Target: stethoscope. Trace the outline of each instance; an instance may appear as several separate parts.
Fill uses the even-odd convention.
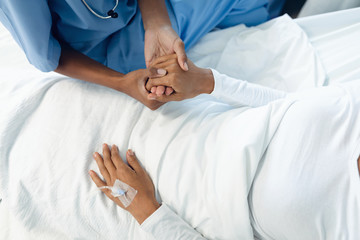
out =
[[[97,13],[89,6],[85,0],[82,0],[83,3],[92,14],[99,18],[103,19],[116,18],[118,17],[118,12],[117,14],[114,10],[117,8],[119,0],[116,0],[116,4],[115,5],[112,9],[107,12],[107,16],[103,16]]]

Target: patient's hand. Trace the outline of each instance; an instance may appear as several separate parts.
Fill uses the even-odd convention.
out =
[[[126,156],[129,166],[120,157],[117,146],[113,145],[110,150],[107,144],[103,144],[103,158],[97,151],[93,156],[99,168],[100,172],[104,178],[105,182],[101,180],[97,174],[93,171],[88,171],[91,177],[97,187],[108,186],[113,186],[116,179],[118,179],[138,191],[135,197],[129,206],[125,208],[119,199],[112,196],[110,189],[101,189],[105,194],[109,198],[122,208],[130,212],[133,216],[140,224],[154,212],[160,206],[155,197],[155,192],[153,183],[149,176],[139,163],[134,153],[130,150],[127,151]]]
[[[150,78],[146,85],[146,89],[152,92],[148,95],[148,99],[156,100],[160,102],[177,101],[195,97],[196,96],[203,93],[211,93],[214,88],[214,79],[211,70],[207,69],[203,69],[196,66],[188,59],[188,64],[189,70],[185,72],[180,67],[178,63],[176,55],[170,55],[161,57],[155,60],[153,67],[167,70],[167,75],[163,77],[157,78]],[[169,95],[167,94],[158,94],[157,89],[160,86],[171,87],[175,91]]]

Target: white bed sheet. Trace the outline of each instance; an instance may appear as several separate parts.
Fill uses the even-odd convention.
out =
[[[0,38],[1,51],[6,51],[10,52],[13,59],[6,57],[0,57],[0,71],[1,79],[12,78],[12,84],[2,84],[5,82],[0,82],[3,87],[1,91],[0,103],[8,105],[12,104],[15,106],[24,100],[24,95],[28,96],[27,103],[22,105],[24,109],[14,109],[6,115],[1,114],[1,120],[3,124],[11,113],[14,117],[20,110],[25,111],[20,115],[24,117],[24,124],[32,124],[33,128],[32,133],[35,140],[37,136],[36,128],[41,129],[44,125],[40,126],[35,124],[46,123],[42,120],[28,119],[26,115],[37,111],[42,111],[41,108],[46,108],[46,104],[60,102],[65,99],[61,98],[62,94],[66,97],[71,92],[76,92],[82,94],[90,94],[94,99],[90,102],[105,102],[107,107],[113,109],[112,116],[120,119],[126,114],[135,118],[140,117],[144,114],[154,115],[154,113],[145,109],[133,100],[127,100],[128,104],[124,113],[117,108],[109,105],[114,99],[121,101],[126,97],[122,96],[110,90],[73,80],[68,80],[55,74],[45,74],[34,71],[33,67],[29,66],[26,62],[20,50],[13,46],[13,44],[5,40],[8,36]],[[32,202],[42,200],[38,198],[30,199],[26,194],[22,196],[11,196],[11,200],[5,198],[3,203],[1,204],[0,217],[1,228],[6,230],[0,232],[0,239],[37,239],[41,238],[48,239],[63,239],[68,237],[73,238],[78,234],[81,236],[84,231],[84,234],[98,232],[101,228],[103,232],[116,221],[120,222],[118,228],[121,229],[121,221],[127,220],[124,223],[129,231],[123,235],[133,239],[145,238],[145,234],[137,230],[137,226],[130,216],[118,209],[116,209],[118,216],[103,214],[110,210],[105,207],[115,210],[110,203],[107,204],[105,199],[101,197],[92,198],[92,201],[102,201],[102,214],[108,218],[97,219],[89,225],[90,220],[85,217],[90,215],[88,212],[90,204],[87,199],[77,202],[72,201],[67,204],[73,209],[79,210],[73,213],[85,218],[77,220],[83,224],[76,223],[79,233],[74,233],[72,228],[68,226],[56,226],[52,224],[56,219],[43,219],[36,222],[26,219],[32,216],[36,218],[37,214],[41,214],[41,210],[33,209],[28,209],[13,203],[18,203],[22,201],[26,204],[31,206]],[[106,137],[102,135],[103,131],[107,132],[100,127],[87,129],[84,133],[85,137],[81,139],[83,142],[89,141],[86,137],[86,135],[92,136],[96,134],[103,137],[91,142],[90,146],[87,144],[78,144],[72,148],[67,146],[66,150],[56,150],[55,155],[61,156],[59,160],[73,157],[69,153],[75,154],[77,149],[82,153],[76,161],[83,161],[80,172],[81,176],[85,176],[90,164],[89,156],[91,156],[91,152],[99,149],[101,142],[111,142],[119,144],[122,150],[128,147],[133,147],[134,145],[130,139],[126,140],[130,135],[120,138],[117,136],[126,133],[130,134],[127,129],[131,128],[131,124],[126,126],[118,127],[115,132],[110,130],[113,134],[106,133]],[[228,41],[234,33],[238,33],[243,27],[236,27],[219,33],[215,32],[210,34],[201,41],[201,43],[190,52],[190,56],[194,59],[196,63],[202,66],[211,66],[217,68],[225,68],[229,66],[225,65],[221,66],[221,60],[225,55],[226,51],[232,49],[226,49]],[[313,67],[307,70],[314,73],[313,78],[305,81],[297,81],[293,84],[280,84],[275,81],[269,81],[262,83],[261,78],[257,78],[257,70],[249,71],[244,73],[253,76],[254,81],[270,86],[276,87],[287,90],[296,90],[297,87],[308,87],[320,85],[324,82],[325,76],[318,62]],[[1,155],[1,164],[4,164],[3,157],[14,159],[18,157],[32,159],[33,154],[40,154],[38,143],[28,143],[29,145],[34,144],[32,151],[26,151],[15,157],[14,152],[8,151],[12,155]],[[322,38],[318,38],[309,31],[308,33],[313,43],[319,48],[324,45],[317,39],[325,39],[326,33]],[[306,27],[310,28],[314,25],[310,18],[305,21],[299,20],[301,26],[306,29]],[[46,98],[45,105],[39,105],[34,108],[31,107],[31,103],[38,100],[43,97]],[[156,172],[156,169],[157,163],[150,164],[147,162],[147,168],[150,173]],[[27,172],[25,168],[19,172],[17,178],[26,179],[23,174],[33,174],[33,171]],[[55,111],[47,117],[50,122],[56,122],[59,120],[50,120],[56,116],[60,118],[58,111]],[[229,106],[220,105],[216,105],[217,110],[214,112],[230,110]],[[1,186],[0,192],[1,196],[7,196],[6,192],[8,189],[3,188],[5,182],[0,182]],[[63,222],[72,216],[60,215],[57,221]],[[91,112],[91,108],[83,108],[80,106],[74,106],[77,110],[82,109],[84,115],[87,111]],[[331,72],[330,65],[323,61],[323,64],[329,73]],[[180,106],[186,108],[194,104],[189,101]],[[147,157],[152,154],[139,151],[138,155]],[[326,50],[318,51],[319,57],[325,56]],[[159,188],[157,176],[152,176],[155,180],[155,185]],[[47,167],[51,169],[51,173],[55,173],[54,166],[48,165]],[[45,139],[43,143],[43,147],[51,146]],[[51,209],[49,201],[44,201],[44,207],[47,206]],[[108,238],[115,238],[122,235],[114,235],[109,234]],[[56,179],[60,180],[61,176],[53,176],[49,179]],[[29,170],[34,170],[33,162],[29,166]],[[8,146],[16,148],[16,140],[14,145],[7,143]],[[347,14],[339,15],[341,19],[346,18]],[[1,134],[7,134],[6,129],[2,129]],[[41,86],[42,91],[36,92],[36,89]],[[244,60],[244,65],[253,63]],[[5,98],[13,99],[11,102],[5,101]],[[10,190],[18,193],[19,188]],[[48,196],[43,200],[49,200],[52,196]],[[60,170],[63,163],[58,163]],[[49,97],[52,91],[54,93],[53,97]],[[87,186],[86,189],[94,189],[90,186]],[[20,186],[14,182],[12,186]],[[336,58],[332,56],[324,59]],[[12,176],[12,180],[16,179],[16,176]],[[12,108],[6,105],[7,110]],[[90,167],[95,168],[92,162]],[[73,137],[78,140],[78,135]],[[230,75],[232,69],[228,69]],[[106,119],[98,119],[105,120],[105,126],[107,122]],[[172,187],[164,185],[164,188]],[[6,207],[12,210],[7,211]],[[22,67],[22,71],[17,70]],[[136,135],[136,131],[131,133]],[[2,180],[6,178],[0,176]],[[89,181],[86,185],[91,185]],[[99,233],[98,237],[103,236]],[[84,206],[80,205],[85,202]],[[109,119],[109,123],[113,121]],[[334,38],[338,37],[335,34]],[[268,70],[272,69],[269,66]],[[150,142],[147,144],[154,144]],[[76,101],[82,98],[80,97]],[[16,164],[12,166],[16,167]]]
[[[316,15],[331,12],[343,10],[353,8],[360,7],[360,1],[358,0],[307,0],[300,12],[298,16],[299,17],[303,17]]]
[[[339,82],[348,82],[348,81],[360,78],[360,46],[359,42],[360,36],[360,8],[351,9],[314,16],[301,18],[296,20],[297,23],[307,34],[318,55],[327,74],[328,84]]]

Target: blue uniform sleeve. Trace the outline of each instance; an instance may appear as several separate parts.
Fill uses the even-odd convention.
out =
[[[49,7],[47,1],[43,0],[0,0],[0,20],[11,33],[15,40],[24,51],[30,63],[40,70],[46,72],[54,70],[57,68],[61,52],[61,48],[59,43],[53,36],[51,32],[52,24],[52,19]]]

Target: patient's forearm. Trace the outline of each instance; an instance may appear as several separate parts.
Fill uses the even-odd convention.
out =
[[[195,240],[207,240],[203,236],[192,227],[186,222],[178,215],[170,209],[167,205],[163,203],[161,207],[159,208],[149,217],[141,224],[141,228],[148,233],[152,235],[154,239],[161,240],[175,239],[180,240],[186,240],[190,239]]]
[[[220,100],[229,104],[236,106],[244,106],[257,107],[265,105],[269,103],[278,99],[285,98],[287,94],[285,92],[273,89],[241,80],[235,79],[223,74],[218,73],[216,70],[212,70],[214,75],[215,83],[214,91],[211,94]]]
[[[121,77],[125,75],[109,68],[85,55],[77,51],[67,47],[62,47],[61,55],[58,66],[55,70],[55,72],[74,78],[94,83],[108,87],[119,91],[123,91],[122,86]]]

